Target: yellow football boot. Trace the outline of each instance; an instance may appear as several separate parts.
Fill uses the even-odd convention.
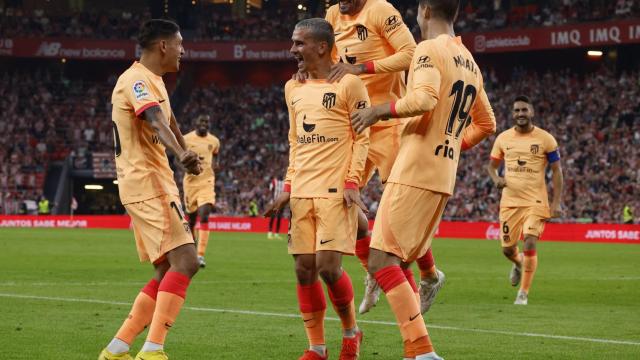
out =
[[[128,352],[121,353],[117,354],[114,354],[110,352],[105,348],[106,349],[103,349],[98,358],[98,360],[133,360],[133,359],[129,354]]]
[[[168,360],[169,358],[167,354],[162,350],[159,350],[155,351],[145,351],[147,352],[140,351],[135,358],[135,360]]]

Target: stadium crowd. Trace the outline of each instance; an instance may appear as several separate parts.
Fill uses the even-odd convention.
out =
[[[462,0],[459,18],[456,26],[458,32],[478,31],[561,25],[569,23],[620,19],[640,16],[640,0],[545,0],[539,1],[517,0],[513,1],[501,0],[488,1]],[[85,11],[62,16],[51,15],[40,9],[29,11],[18,8],[0,6],[0,38],[15,37],[63,37],[109,39],[130,39],[135,36],[140,23],[152,16],[150,10],[135,12],[114,9],[108,12]],[[325,9],[321,6],[310,7],[306,10],[278,8],[270,7],[239,16],[232,16],[230,7],[203,3],[192,9],[182,22],[184,37],[189,40],[210,41],[249,40],[253,41],[270,40],[286,40],[290,38],[290,31],[298,20],[312,16],[323,16]],[[419,33],[416,21],[415,0],[390,0],[398,9],[417,37]],[[287,4],[292,7],[296,4]]]
[[[500,81],[492,71],[484,76],[489,94],[497,116],[499,131],[511,127],[510,108],[514,94],[526,93],[535,100],[537,114],[535,122],[552,133],[560,144],[566,184],[564,199],[566,218],[575,221],[619,222],[624,204],[640,210],[640,72],[619,74],[603,69],[583,77],[567,71],[539,75],[522,69],[515,70],[509,81]],[[64,79],[50,71],[39,70],[29,72],[0,72],[0,112],[5,114],[0,120],[0,133],[12,135],[0,137],[0,213],[20,213],[24,200],[37,201],[42,192],[47,164],[73,154],[74,168],[91,168],[91,153],[96,152],[111,152],[113,143],[109,99],[115,76],[101,84]],[[183,132],[192,131],[197,114],[212,115],[212,132],[219,137],[222,144],[216,183],[219,213],[233,215],[247,214],[250,202],[255,200],[262,209],[269,200],[268,183],[274,177],[282,177],[287,164],[287,142],[288,118],[281,85],[259,88],[248,85],[222,89],[214,84],[192,90],[178,116]],[[456,193],[448,203],[445,218],[460,220],[496,220],[500,193],[494,188],[484,168],[488,160],[492,138],[461,157]],[[375,178],[362,195],[375,215],[381,190]],[[182,172],[177,168],[176,179],[181,184]]]

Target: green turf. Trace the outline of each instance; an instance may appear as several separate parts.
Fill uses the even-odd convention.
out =
[[[426,319],[437,351],[448,360],[455,359],[640,359],[640,245],[539,243],[539,269],[527,307],[512,306],[515,294],[507,279],[510,266],[500,253],[498,244],[492,241],[438,239],[434,244],[435,259],[447,276],[447,283]],[[131,301],[151,274],[149,264],[139,264],[130,231],[25,229],[0,229],[0,359],[94,359],[114,334],[127,312]],[[207,257],[209,266],[197,275],[189,291],[186,306],[168,337],[167,348],[172,359],[296,359],[306,345],[302,322],[298,319],[292,259],[286,254],[286,241],[268,241],[263,234],[213,233]],[[401,343],[397,328],[392,325],[360,322],[365,334],[361,359],[401,359]],[[338,359],[340,336],[338,321],[328,321],[326,327],[331,359]],[[354,258],[347,258],[344,265],[354,280],[357,303],[361,298],[363,273]],[[395,321],[384,299],[378,306],[359,320]],[[633,342],[633,345],[560,338],[524,336],[525,333]],[[252,311],[295,315],[291,317],[222,312],[211,309]],[[133,347],[138,349],[143,339],[139,339]],[[93,300],[115,303],[86,302]]]

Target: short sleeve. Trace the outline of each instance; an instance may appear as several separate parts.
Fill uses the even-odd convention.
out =
[[[218,155],[220,147],[220,142],[218,138],[214,138],[213,145],[213,152],[212,150],[213,155]]]
[[[149,80],[142,74],[133,74],[125,80],[124,89],[124,95],[127,101],[134,109],[136,116],[140,116],[147,109],[154,106],[159,106],[159,103],[155,96],[151,92]]]
[[[350,113],[356,110],[366,108],[370,106],[370,101],[367,90],[364,84],[360,78],[356,76],[345,76],[344,81],[344,86],[348,107]]]
[[[491,159],[500,161],[504,159],[504,154],[502,150],[501,141],[501,137],[498,136],[495,141],[492,148],[491,153],[490,155]]]
[[[560,160],[560,155],[557,141],[556,140],[552,135],[548,134],[547,134],[546,138],[545,143],[546,156],[549,163],[553,163]]]

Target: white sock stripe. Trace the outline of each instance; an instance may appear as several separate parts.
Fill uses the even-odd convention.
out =
[[[512,336],[535,337],[551,339],[588,342],[610,344],[640,346],[640,342],[635,341],[606,339],[558,335],[523,332],[517,332],[494,330],[437,325],[429,324],[429,329],[437,329],[453,331],[471,332]],[[130,302],[123,302],[94,299],[70,298],[4,293],[0,293],[0,297],[22,299],[69,302],[102,304],[111,305],[131,306]],[[195,311],[238,314],[260,316],[264,316],[288,318],[299,318],[300,314],[293,314],[269,312],[231,309],[223,309],[185,306],[184,309]],[[365,320],[358,320],[359,323],[392,326],[397,326],[396,322],[387,321]],[[340,318],[326,317],[325,320],[336,321],[340,321]]]

